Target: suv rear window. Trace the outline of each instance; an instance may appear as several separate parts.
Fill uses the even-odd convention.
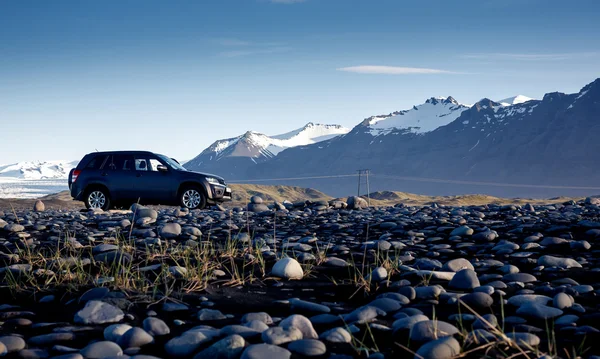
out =
[[[86,166],[85,168],[88,169],[100,169],[105,161],[107,157],[108,156],[102,155],[97,155],[99,156],[94,156]]]
[[[133,162],[133,156],[129,155],[109,155],[105,164],[104,163],[103,169],[110,170],[131,170]]]

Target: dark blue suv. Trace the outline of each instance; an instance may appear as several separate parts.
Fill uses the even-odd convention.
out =
[[[99,208],[106,210],[118,204],[127,205],[134,203],[162,205],[176,205],[191,209],[202,209],[208,204],[214,204],[231,200],[231,190],[226,184],[223,178],[214,175],[188,171],[175,160],[166,156],[145,151],[116,151],[114,152],[97,152],[88,154],[81,160],[76,168],[70,171],[68,180],[71,196],[76,200],[83,200],[87,208]]]

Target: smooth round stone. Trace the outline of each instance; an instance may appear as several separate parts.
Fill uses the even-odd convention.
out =
[[[486,314],[479,318],[473,323],[473,328],[476,329],[492,330],[498,326],[498,320],[496,316],[492,314]]]
[[[564,258],[556,257],[548,255],[544,255],[539,258],[537,262],[538,265],[546,267],[555,267],[567,269],[570,268],[582,268],[581,264],[575,260],[570,258]]]
[[[428,321],[429,319],[428,317],[422,314],[417,314],[406,318],[402,318],[397,320],[393,322],[392,327],[395,330],[411,330],[415,324],[420,323],[418,322]]]
[[[63,342],[71,342],[76,338],[74,333],[65,332],[63,333],[52,333],[40,335],[32,337],[27,341],[30,346],[39,346],[44,347]]]
[[[370,306],[364,306],[358,308],[352,312],[344,316],[344,321],[347,323],[366,323],[378,317],[376,316],[385,316],[387,313],[378,308]]]
[[[573,306],[574,302],[573,298],[567,294],[562,292],[556,294],[553,299],[553,305],[554,307],[562,310],[563,309]]]
[[[304,275],[303,270],[298,261],[292,258],[287,257],[281,259],[273,266],[272,270],[272,274],[277,277],[294,280],[302,279]]]
[[[442,337],[446,337],[451,336],[459,332],[457,328],[451,324],[443,321],[431,320],[426,320],[414,324],[410,333],[410,339],[418,342],[435,340]]]
[[[498,234],[494,231],[483,231],[485,232],[480,232],[473,235],[472,239],[479,242],[491,242],[495,240],[498,236]]]
[[[377,283],[387,279],[388,274],[387,270],[383,267],[378,267],[373,270],[370,277],[371,281],[375,282]]]
[[[266,344],[256,344],[250,346],[246,348],[242,354],[241,359],[266,359],[264,358],[273,359],[287,359],[291,357],[291,352],[288,350],[274,345]]]
[[[526,303],[518,308],[516,312],[517,314],[532,317],[538,319],[550,319],[558,317],[562,315],[563,311],[559,309],[552,307],[535,303]]]
[[[250,198],[251,203],[254,204],[261,204],[263,203],[263,199],[259,196],[255,195]]]
[[[65,354],[56,356],[53,356],[52,359],[84,359],[83,355],[82,355],[78,353],[69,353]]]
[[[546,237],[539,243],[543,246],[551,247],[554,246],[558,246],[569,243],[566,239],[565,239],[557,237]]]
[[[543,295],[531,294],[523,294],[519,295],[515,295],[509,298],[507,304],[519,307],[525,304],[530,303],[535,303],[543,305],[547,304],[552,298]]]
[[[24,339],[18,336],[8,335],[10,336],[4,336],[0,337],[0,343],[4,344],[5,348],[7,349],[7,353],[11,353],[19,351],[25,348],[26,347],[26,343]]]
[[[182,230],[181,225],[177,223],[168,223],[166,224],[160,228],[159,233],[160,236],[167,239],[171,239],[176,238],[181,234]]]
[[[133,327],[122,335],[119,339],[117,343],[121,348],[139,348],[143,346],[154,342],[154,338],[147,332],[143,329],[138,327]]]
[[[293,327],[299,329],[302,333],[303,339],[318,339],[318,335],[314,329],[309,319],[301,315],[291,315],[280,322],[279,326],[283,328],[288,328]]]
[[[333,343],[349,343],[352,341],[352,337],[350,333],[346,329],[339,327],[337,327],[322,333],[319,338],[328,342]]]
[[[479,345],[492,342],[497,340],[496,336],[486,330],[480,329],[475,329],[467,334],[465,340],[465,344],[468,346],[475,345]]]
[[[481,292],[474,292],[460,297],[460,301],[475,310],[479,309],[483,309],[491,307],[493,303],[493,298],[488,294]]]
[[[475,288],[480,286],[480,282],[475,271],[471,269],[462,269],[456,273],[452,279],[449,283],[449,287],[455,289],[463,290],[467,290]]]
[[[413,267],[417,269],[424,270],[440,270],[442,267],[442,263],[437,260],[425,257],[426,258],[420,258],[416,260],[413,266]]]
[[[328,313],[332,310],[330,308],[324,305],[319,304],[306,301],[294,298],[289,300],[290,305],[292,309],[302,310],[315,313]]]
[[[89,359],[100,359],[109,357],[114,356],[120,356],[124,354],[120,346],[110,341],[100,341],[88,345],[80,351],[80,354]]]
[[[530,274],[526,273],[509,273],[511,274],[504,275],[502,279],[505,282],[518,282],[525,283],[536,282],[537,278],[534,276]]]
[[[415,358],[430,359],[450,359],[455,357],[460,354],[461,347],[459,342],[452,337],[446,337],[431,341],[421,346],[416,353]]]
[[[467,259],[461,258],[457,258],[449,261],[444,264],[441,269],[443,271],[454,272],[458,272],[464,269],[467,269],[474,270],[474,268],[472,264]]]
[[[100,287],[96,288],[93,288],[87,291],[80,297],[79,302],[82,303],[92,300],[100,300],[105,297],[110,293],[109,289],[105,287]]]
[[[575,315],[565,315],[556,319],[555,322],[556,325],[574,325],[579,319],[579,317]]]
[[[261,321],[255,320],[243,324],[243,326],[247,327],[257,332],[259,332],[261,333],[268,329],[270,327]]]
[[[249,327],[245,325],[229,325],[220,329],[220,335],[231,335],[236,334],[241,336],[246,339],[249,339],[260,335],[260,332]]]
[[[116,343],[122,335],[132,328],[130,325],[124,324],[114,324],[105,328],[103,333],[104,337],[107,341],[111,341]]]
[[[257,320],[262,322],[268,325],[273,324],[273,320],[271,316],[267,313],[263,312],[258,312],[254,313],[248,313],[244,315],[241,319],[241,323],[246,323]]]
[[[244,349],[245,344],[245,340],[241,336],[234,334],[218,341],[212,345],[208,348],[202,351],[195,355],[193,359],[233,359],[237,358],[241,354]]]
[[[327,258],[326,258],[323,264],[324,266],[331,267],[336,267],[338,268],[347,267],[351,265],[344,260],[336,257],[329,257]]]
[[[503,266],[498,269],[499,271],[505,274],[509,274],[518,273],[520,272],[519,268],[513,265],[508,264]]]
[[[432,285],[434,286],[419,287],[415,288],[416,296],[416,298],[424,300],[429,299],[435,299],[439,297],[443,292],[445,292],[444,288],[438,285]]]
[[[185,332],[180,336],[170,339],[165,345],[165,350],[170,356],[175,357],[184,357],[189,356],[196,352],[199,347],[205,343],[211,341],[212,336],[208,336],[205,332],[197,331],[190,330],[190,331]]]
[[[209,308],[204,308],[199,311],[197,315],[197,319],[200,321],[215,321],[227,319],[227,317],[222,313],[218,310],[208,309]]]
[[[409,281],[407,284],[401,287],[397,290],[398,293],[403,295],[411,301],[416,299],[416,290],[411,286]]]
[[[405,305],[410,304],[410,300],[405,296],[399,293],[390,292],[386,293],[383,293],[376,298],[387,298],[392,299],[399,302],[401,305]]]
[[[401,303],[393,299],[387,298],[378,298],[368,304],[368,306],[374,307],[379,309],[387,313],[392,313],[397,311],[402,308],[401,307]]]
[[[541,340],[538,336],[530,333],[510,332],[505,334],[509,339],[513,340],[517,345],[523,348],[527,348],[534,347],[540,344]]]
[[[472,290],[475,292],[480,292],[485,293],[489,295],[491,295],[495,292],[495,288],[492,286],[488,285],[484,285],[484,286],[477,287]]]
[[[473,235],[474,231],[473,229],[467,226],[462,226],[453,230],[450,234],[450,236],[469,236]]]
[[[275,345],[279,345],[302,339],[303,337],[302,332],[298,329],[294,327],[285,328],[279,327],[274,327],[268,329],[262,333],[262,339],[264,343]]]
[[[76,314],[74,319],[75,323],[89,325],[111,323],[119,322],[124,318],[124,314],[122,310],[110,304],[96,300],[92,300],[87,302],[84,308],[78,312]]]
[[[318,340],[312,339],[304,339],[292,342],[288,345],[288,349],[293,353],[309,357],[315,356],[319,356],[323,355],[328,351],[324,343]]]
[[[147,317],[143,322],[143,329],[149,334],[153,336],[162,336],[170,334],[170,329],[166,323],[162,320],[158,318],[152,317]]]

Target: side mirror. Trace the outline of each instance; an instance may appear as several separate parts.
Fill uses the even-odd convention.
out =
[[[158,165],[157,168],[158,171],[161,172],[167,172],[168,170],[167,166],[163,165]]]

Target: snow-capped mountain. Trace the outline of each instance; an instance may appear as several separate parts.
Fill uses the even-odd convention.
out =
[[[511,97],[498,101],[501,104],[505,106],[509,106],[524,103],[529,101],[536,100],[522,95],[518,95],[516,96]]]
[[[77,166],[78,161],[27,161],[13,164],[5,165],[0,166],[0,177],[6,177],[31,180],[50,179],[63,179],[68,178],[69,171],[73,168]]]
[[[528,196],[587,195],[598,191],[600,180],[598,165],[600,161],[600,126],[600,78],[573,94],[548,93],[540,101],[518,96],[497,102],[485,98],[471,106],[461,105],[451,98],[443,99],[435,98],[410,110],[368,118],[357,125],[347,134],[318,144],[294,147],[249,169],[246,176],[239,179],[287,178],[329,176],[352,174],[358,169],[369,168],[372,174],[370,190],[397,190],[429,194],[486,193],[501,196]],[[308,186],[336,195],[346,195],[356,190],[356,177],[347,180],[337,179],[287,181],[286,184]],[[403,180],[403,178],[422,178],[431,180]],[[500,184],[486,187],[483,182]],[[460,187],[458,182],[469,182]],[[451,182],[440,182],[435,179],[440,179]],[[588,188],[587,192],[578,187]]]
[[[461,113],[470,107],[459,103],[452,97],[448,97],[433,97],[427,100],[422,105],[414,106],[408,110],[398,111],[387,115],[373,116],[363,121],[363,125],[367,126],[369,133],[375,136],[384,135],[392,133],[407,133],[422,134],[430,132],[455,120]]]
[[[247,132],[240,136],[216,141],[197,156],[185,164],[186,169],[220,173],[220,174],[238,176],[242,174],[247,167],[269,160],[285,149],[299,146],[308,145],[328,140],[337,136],[348,133],[349,129],[336,125],[315,124],[311,122],[299,129],[279,135],[271,136],[252,131]]]

